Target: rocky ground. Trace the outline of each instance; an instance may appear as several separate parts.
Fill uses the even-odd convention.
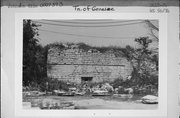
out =
[[[24,99],[23,100],[23,108],[26,109],[156,109],[158,106],[158,104],[144,104],[140,101],[138,100],[142,97],[140,96],[134,96],[130,98],[125,96],[124,97],[114,96],[100,96],[96,97],[90,96],[42,96],[38,97],[28,97]]]
[[[76,107],[78,109],[155,109],[157,108],[157,104],[150,105],[139,103],[141,102],[131,102],[125,101],[121,102],[115,101],[109,101],[103,100],[99,98],[95,99],[85,100],[78,101],[75,101]]]

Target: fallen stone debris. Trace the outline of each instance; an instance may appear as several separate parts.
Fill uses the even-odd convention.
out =
[[[43,99],[39,105],[40,109],[74,109],[74,105],[73,102],[62,102],[58,100],[48,99],[44,99],[44,101]]]
[[[131,94],[113,94],[114,97],[124,98],[129,99],[133,97],[133,95]]]
[[[109,96],[110,95],[107,90],[96,90],[95,92],[94,90],[92,96]]]
[[[147,95],[141,98],[141,102],[145,104],[157,104],[158,102],[158,97],[156,96],[151,95]]]
[[[34,91],[25,91],[24,93],[23,91],[23,96],[41,96],[46,95],[46,92]]]
[[[43,92],[38,90],[30,91],[24,91],[23,94],[23,100],[24,100],[23,104],[23,108],[26,109],[83,109],[100,108],[100,107],[104,108],[109,108],[114,107],[114,104],[123,104],[123,102],[127,102],[129,104],[137,104],[140,106],[138,107],[143,107],[143,109],[146,104],[158,104],[158,97],[153,95],[139,94],[138,98],[135,98],[137,90],[141,91],[142,88],[127,87],[119,86],[117,88],[113,88],[112,84],[106,83],[103,83],[99,84],[95,84],[91,86],[85,84],[81,86],[72,86],[65,90],[63,89],[56,89],[51,91],[47,91]],[[70,97],[78,96],[74,98],[73,99],[72,101]],[[98,100],[100,102],[94,102],[94,100]],[[113,102],[112,99],[117,99]],[[88,100],[87,97],[91,97]],[[108,103],[111,107],[107,105],[106,105]],[[153,107],[155,107],[152,105],[148,105]],[[122,108],[120,106],[116,106],[118,107]],[[146,95],[143,97],[141,96]],[[89,105],[91,106],[86,106]]]
[[[60,96],[66,93],[65,91],[55,90],[53,90],[53,94],[56,95]]]

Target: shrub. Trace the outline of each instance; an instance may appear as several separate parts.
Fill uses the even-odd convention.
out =
[[[116,79],[111,83],[113,87],[114,88],[118,88],[120,86],[125,87],[123,88],[128,88],[132,86],[133,86],[133,82],[131,80],[127,80],[119,79],[120,78]]]
[[[70,87],[67,82],[61,81],[57,79],[53,79],[49,81],[48,89],[49,91],[56,90],[63,90],[68,91],[69,87]]]

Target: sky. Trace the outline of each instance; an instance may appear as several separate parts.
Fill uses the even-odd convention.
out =
[[[82,42],[88,44],[92,46],[116,46],[125,47],[126,45],[135,46],[137,45],[134,41],[134,39],[139,37],[148,36],[151,38],[149,26],[143,21],[141,20],[136,20],[132,21],[128,20],[49,20],[45,19],[47,20],[32,20],[36,23],[41,25],[39,28],[39,33],[38,40],[39,38],[39,43],[44,46],[48,44],[56,42],[60,42],[64,43],[69,42],[77,43]],[[152,20],[154,21],[150,21],[157,26],[158,26],[158,21]]]

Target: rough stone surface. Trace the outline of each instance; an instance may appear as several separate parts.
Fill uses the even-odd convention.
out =
[[[156,96],[151,95],[147,95],[141,98],[142,102],[142,103],[147,104],[157,104],[158,102],[158,97]]]
[[[48,51],[48,56],[47,65],[48,65],[47,69],[47,73],[48,77],[52,78],[56,78],[60,80],[66,81],[73,82],[78,84],[82,82],[81,76],[82,77],[92,77],[92,82],[95,82],[112,81],[117,78],[126,79],[130,74],[131,76],[132,68],[129,62],[123,57],[116,57],[113,52],[109,52],[101,53],[98,51],[94,51],[90,50],[88,51],[84,51],[80,49],[65,49],[61,50],[57,48],[50,48]]]

